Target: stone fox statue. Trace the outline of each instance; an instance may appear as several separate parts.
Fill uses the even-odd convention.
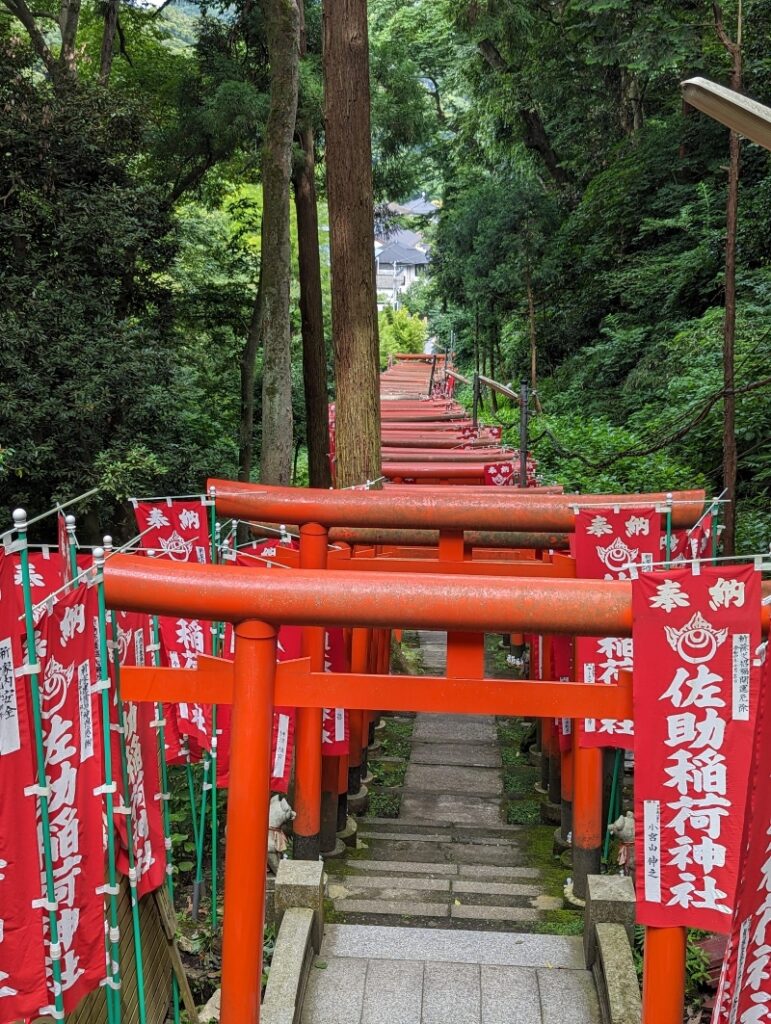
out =
[[[268,864],[271,872],[276,875],[281,857],[287,847],[287,839],[282,826],[295,819],[296,813],[285,798],[275,793],[271,798],[269,810],[268,849]]]
[[[635,868],[635,825],[633,812],[629,811],[608,826],[608,831],[620,841],[620,848],[617,861],[624,874],[634,878]]]

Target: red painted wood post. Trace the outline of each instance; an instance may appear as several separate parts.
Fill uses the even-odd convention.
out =
[[[228,806],[228,826],[226,843],[223,933],[221,1023],[226,1024],[259,1024],[267,862],[266,835],[269,817],[270,783],[270,762],[276,658],[276,633],[273,627],[257,621],[247,621],[236,626],[233,700],[231,734],[231,767]]]
[[[646,927],[644,949],[642,1024],[682,1024],[685,1002],[686,929],[681,927],[658,928]]]
[[[600,873],[602,833],[602,748],[582,748],[574,736],[573,769],[573,874],[574,894],[581,899],[586,899],[588,875]]]
[[[298,708],[297,716],[295,791],[294,852],[295,859],[318,860],[321,850],[322,761],[321,751],[322,713],[321,708]],[[300,528],[300,569],[324,569],[327,561],[327,530],[316,524],[306,524]],[[314,671],[324,671],[324,627],[307,626],[303,628],[302,654],[311,658],[311,666]]]

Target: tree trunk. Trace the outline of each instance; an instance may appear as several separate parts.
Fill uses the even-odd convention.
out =
[[[332,317],[336,388],[336,483],[341,488],[380,477],[380,431],[379,354],[374,251],[374,218],[372,185],[367,10],[366,0],[323,0],[326,162],[330,229],[332,286]]]
[[[260,321],[263,357],[261,480],[267,483],[287,486],[291,483],[293,445],[290,306],[291,258],[289,215],[291,163],[298,97],[299,59],[299,14],[296,0],[260,0],[266,27],[270,65],[270,107],[266,126],[262,173],[263,181],[263,210],[261,262],[262,307]]]
[[[108,0],[105,8],[104,19],[104,26],[101,49],[99,83],[105,86],[109,80],[112,65],[114,49],[114,40],[117,28],[119,5],[121,0]]]
[[[300,301],[303,353],[303,376],[306,412],[306,425],[310,486],[326,488],[332,485],[328,454],[329,448],[327,381],[318,226],[317,203],[314,176],[314,136],[312,127],[306,127],[301,133],[303,155],[296,164],[293,178],[298,237]]]
[[[76,61],[76,42],[80,16],[81,4],[80,0],[62,0],[60,10],[59,21],[61,36],[61,46],[59,59],[69,77],[73,79],[77,76]]]
[[[737,457],[735,425],[734,359],[736,317],[736,261],[738,198],[740,170],[740,141],[736,131],[729,132],[729,170],[726,215],[724,346],[723,350],[724,376],[723,461],[723,484],[727,501],[724,507],[723,553],[732,556],[735,550]],[[741,54],[742,10],[739,4],[736,42],[731,41],[724,30],[721,9],[715,2],[713,8],[718,36],[732,58],[730,89],[740,91],[742,84],[742,59]]]
[[[246,340],[240,361],[240,409],[239,432],[239,463],[238,480],[248,482],[251,478],[253,455],[254,401],[255,368],[260,335],[260,313],[262,302],[262,274],[261,272]]]
[[[303,356],[303,378],[305,399],[309,478],[311,487],[328,488],[332,484],[329,457],[329,437],[326,350],[324,332],[317,203],[315,184],[315,156],[313,127],[308,125],[298,131],[303,152],[295,162],[293,179],[298,239],[298,254]],[[299,1],[300,28],[300,57],[305,57],[307,50],[304,3]]]
[[[525,271],[525,278],[528,306],[528,319],[530,339],[531,385],[531,390],[534,400],[535,409],[539,413],[543,412],[537,390],[537,340],[535,306],[534,295],[531,276],[529,266]]]

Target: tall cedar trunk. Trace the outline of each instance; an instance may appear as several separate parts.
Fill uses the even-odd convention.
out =
[[[293,181],[297,224],[301,322],[303,351],[303,374],[308,454],[309,480],[312,487],[329,488],[332,481],[328,454],[329,449],[328,402],[326,375],[326,350],[324,332],[317,203],[315,184],[315,165],[314,134],[312,126],[308,125],[298,130],[302,151],[294,166]],[[300,57],[305,57],[307,49],[304,2],[300,0],[298,5],[300,20]]]
[[[723,360],[724,376],[723,463],[723,484],[728,501],[724,508],[723,550],[727,556],[735,553],[737,454],[735,426],[734,359],[736,316],[736,258],[738,199],[740,168],[740,139],[735,131],[729,133],[729,169],[726,217],[725,284],[725,306]],[[740,92],[742,84],[741,36],[742,30],[742,10],[739,4],[736,42],[731,41],[724,30],[721,9],[715,2],[713,8],[718,36],[732,58],[730,88]]]
[[[366,0],[323,0],[326,162],[330,229],[332,286],[332,318],[336,388],[336,483],[340,488],[380,477],[380,434],[379,355],[374,254],[374,218],[372,185],[367,10]]]
[[[303,377],[306,413],[309,477],[311,487],[328,488],[331,484],[329,457],[328,399],[326,377],[326,352],[324,331],[317,206],[314,176],[314,136],[312,128],[307,127],[301,131],[302,155],[295,165],[293,180],[297,222],[300,295],[303,354]]]
[[[262,173],[263,181],[263,211],[261,260],[262,307],[260,317],[260,331],[263,348],[261,481],[271,484],[290,485],[292,472],[293,438],[291,374],[290,286],[291,278],[291,256],[289,216],[291,163],[298,97],[300,19],[296,0],[261,0],[261,8],[266,27],[270,65],[270,107],[266,126]]]
[[[251,478],[253,458],[254,394],[256,360],[260,335],[260,313],[262,302],[262,272],[260,276],[245,344],[240,357],[240,407],[239,430],[239,463],[238,480],[248,482]]]
[[[104,13],[104,25],[101,48],[99,82],[103,85],[107,84],[111,71],[114,49],[114,42],[117,26],[120,0],[108,0]]]

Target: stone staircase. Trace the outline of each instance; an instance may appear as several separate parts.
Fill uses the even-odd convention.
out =
[[[329,893],[336,921],[359,924],[376,922],[389,925],[492,930],[530,930],[544,917],[543,911],[561,906],[560,901],[547,895],[540,883],[538,869],[523,865],[517,842],[520,828],[503,826],[486,829],[483,835],[471,825],[430,826],[389,819],[360,819],[358,856],[348,859],[341,874],[330,874]]]
[[[347,923],[489,930],[535,930],[546,912],[563,906],[561,901],[544,890],[538,869],[529,865],[524,842],[524,827],[503,823],[501,809],[503,790],[501,760],[494,717],[417,714],[398,818],[359,818],[357,848],[341,863],[327,862],[330,873],[329,895],[335,920]],[[423,665],[428,673],[443,673],[447,642],[443,634],[418,633]]]

